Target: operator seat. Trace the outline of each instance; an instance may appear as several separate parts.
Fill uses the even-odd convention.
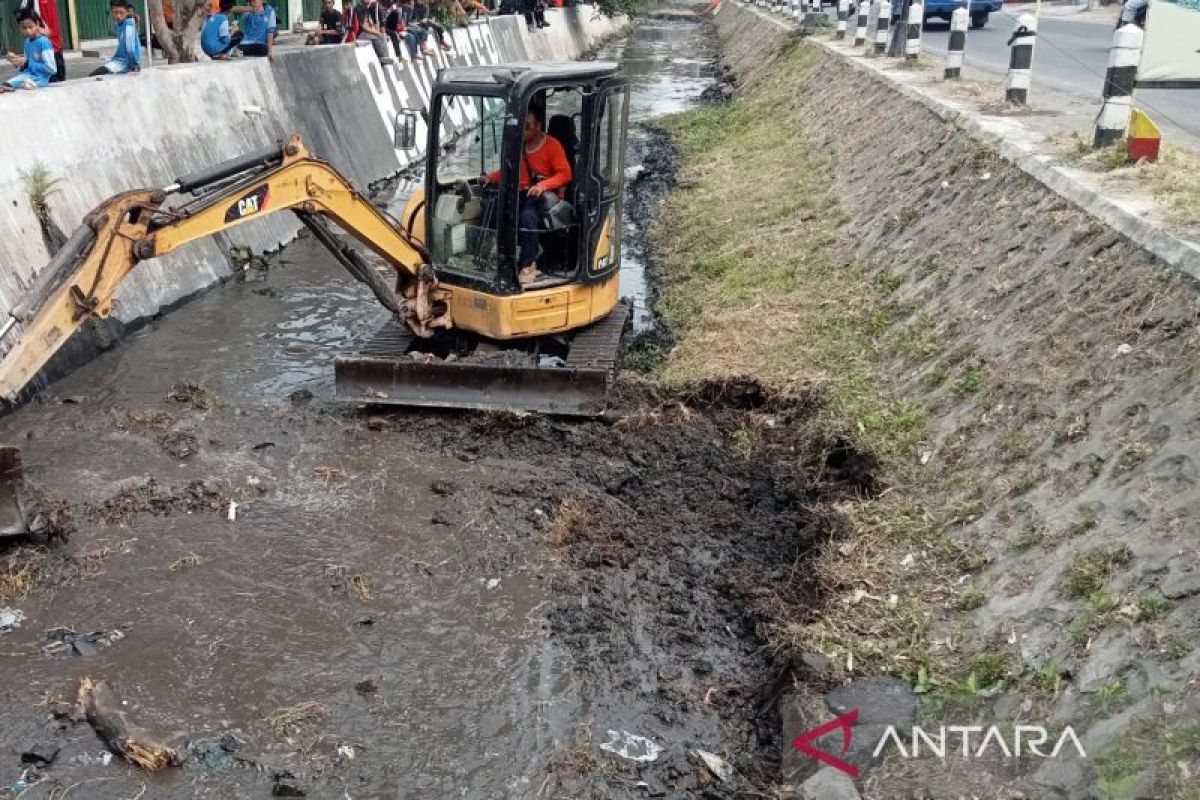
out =
[[[564,229],[544,231],[541,237],[543,252],[542,270],[556,273],[573,272],[576,263],[575,256],[578,251],[578,225],[571,225]],[[547,126],[547,134],[557,140],[562,146],[572,172],[572,181],[558,192],[560,198],[574,208],[576,204],[575,190],[578,185],[578,166],[577,159],[579,143],[573,118],[569,115],[559,114],[550,117]]]

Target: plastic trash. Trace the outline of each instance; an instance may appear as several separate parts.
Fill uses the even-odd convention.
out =
[[[692,751],[705,765],[711,773],[723,782],[727,782],[733,777],[734,771],[732,765],[720,757],[710,752],[698,749]]]
[[[18,627],[25,619],[25,615],[23,611],[19,609],[8,607],[0,608],[0,633],[6,633]]]
[[[543,368],[563,368],[567,366],[566,362],[560,357],[552,355],[546,355],[544,354],[539,357],[538,367]]]
[[[645,737],[625,731],[618,731],[609,729],[607,733],[609,740],[599,745],[600,749],[612,753],[625,759],[637,762],[652,762],[657,759],[662,749],[659,745]]]

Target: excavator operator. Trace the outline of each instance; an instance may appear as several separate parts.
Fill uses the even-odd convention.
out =
[[[541,275],[538,270],[537,259],[540,255],[539,232],[541,225],[541,198],[546,192],[557,191],[569,185],[574,176],[562,143],[545,132],[544,108],[532,105],[525,119],[523,153],[520,163],[519,186],[521,193],[518,223],[519,244],[518,281],[523,286],[536,281]],[[499,181],[501,171],[497,170],[485,177],[484,186],[491,185]],[[484,217],[489,220],[496,219],[490,208]]]

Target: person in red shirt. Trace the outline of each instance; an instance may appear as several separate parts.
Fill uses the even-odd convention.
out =
[[[34,13],[41,22],[41,33],[50,39],[54,52],[57,68],[56,75],[50,78],[51,83],[64,81],[66,76],[66,68],[63,47],[61,24],[56,0],[21,0],[16,11],[28,10]]]
[[[565,188],[573,178],[572,169],[562,144],[545,132],[544,111],[538,108],[531,107],[526,117],[523,134],[523,153],[520,161],[519,186],[521,190],[518,237],[519,244],[518,281],[523,285],[536,280],[539,276],[536,262],[540,248],[538,236],[541,225],[540,199],[544,193]],[[485,185],[496,183],[501,175],[498,170],[485,177]]]

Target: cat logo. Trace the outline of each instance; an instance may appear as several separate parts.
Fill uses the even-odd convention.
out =
[[[266,209],[268,203],[269,187],[264,185],[240,198],[226,210],[225,223],[231,223],[257,214]]]

